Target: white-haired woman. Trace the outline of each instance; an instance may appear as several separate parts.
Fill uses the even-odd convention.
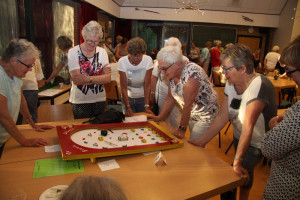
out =
[[[175,100],[182,110],[179,125],[175,131],[172,134],[179,138],[184,138],[187,126],[189,126],[191,133],[190,139],[201,138],[216,116],[217,116],[219,107],[218,101],[218,97],[211,84],[204,70],[198,65],[192,62],[184,62],[181,50],[180,48],[172,46],[166,46],[159,51],[157,57],[159,69],[169,81],[169,91],[161,112],[158,116],[149,116],[149,118],[158,121],[164,119],[174,106]]]
[[[264,68],[266,71],[268,76],[274,76],[275,74],[274,72],[276,65],[280,58],[280,54],[279,53],[280,48],[279,46],[275,46],[272,48],[272,52],[269,52],[266,56],[264,60]]]
[[[101,26],[95,21],[91,21],[85,25],[82,30],[82,34],[84,41],[82,44],[76,46],[69,50],[68,55],[68,64],[70,73],[72,80],[72,86],[69,100],[72,104],[73,113],[75,119],[82,118],[87,118],[99,115],[104,111],[105,107],[106,95],[103,84],[111,82],[111,70],[109,64],[108,56],[104,48],[97,46],[103,35]]]
[[[36,125],[32,119],[28,109],[26,101],[23,95],[22,88],[22,82],[21,78],[24,78],[27,72],[32,70],[32,66],[33,67],[36,60],[39,56],[39,52],[37,48],[30,42],[24,39],[13,39],[8,45],[5,51],[0,60],[0,148],[1,150],[8,139],[10,135],[18,142],[23,146],[43,146],[48,144],[44,139],[38,138],[34,138],[28,139],[23,136],[15,124],[20,110],[22,115],[31,126],[37,131],[43,131],[46,129],[53,128],[52,126],[44,125]],[[0,150],[0,157],[2,151]]]
[[[153,105],[155,100],[158,104],[159,108],[159,112],[161,111],[168,93],[168,88],[169,82],[160,71],[158,68],[158,62],[159,61],[155,60],[153,66],[153,68],[151,80],[151,91],[150,100]],[[166,116],[165,122],[172,126],[175,130],[178,126],[180,119],[181,113],[178,105],[175,104],[173,108],[167,117]],[[170,37],[170,38],[166,40],[164,46],[175,46],[181,49],[182,45],[178,38],[174,37]],[[188,63],[189,59],[185,56],[183,56],[183,60]]]

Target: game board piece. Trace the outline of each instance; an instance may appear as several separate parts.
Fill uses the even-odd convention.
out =
[[[132,132],[135,132],[135,129],[131,129]]]
[[[107,136],[108,131],[106,130],[101,130],[101,135],[103,136]]]
[[[98,137],[99,142],[100,141],[103,141],[103,137]]]
[[[128,136],[124,134],[123,134],[117,138],[119,139],[117,140],[122,141],[127,141],[128,140]]]
[[[141,136],[137,137],[140,139],[143,139],[143,137]]]
[[[86,144],[88,144],[88,142],[86,141],[83,142]]]
[[[90,133],[87,135],[91,137],[93,135]]]
[[[68,126],[69,128],[73,128],[75,126],[73,124],[69,124]]]
[[[98,147],[98,144],[96,143],[94,143],[93,146]]]
[[[127,147],[127,145],[122,145],[122,147]]]
[[[152,136],[149,134],[147,134],[147,136]]]
[[[106,143],[110,145],[115,147],[119,145],[117,145],[115,144],[107,141],[103,141]]]
[[[127,133],[123,133],[121,134],[128,135]]]
[[[151,140],[155,140],[155,138],[151,138]]]
[[[141,139],[142,143],[146,143],[147,142],[146,139],[142,139],[142,141]]]
[[[85,140],[85,138],[82,138],[82,140]]]

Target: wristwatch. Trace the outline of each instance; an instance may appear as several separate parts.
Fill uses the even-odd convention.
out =
[[[182,126],[179,126],[178,129],[182,131],[186,131],[186,127]]]

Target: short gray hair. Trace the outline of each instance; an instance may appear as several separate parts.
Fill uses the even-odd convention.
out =
[[[254,68],[253,63],[252,57],[252,53],[249,47],[245,45],[241,44],[237,44],[233,45],[224,50],[220,57],[220,59],[223,63],[224,60],[227,60],[231,62],[236,69],[240,69],[242,65],[245,65],[246,67],[246,72],[249,74],[253,73]]]
[[[167,46],[165,47],[164,47],[158,52],[157,56],[157,60],[163,60],[168,63],[170,64],[178,62],[182,62],[183,60],[182,52],[181,49],[175,46]]]
[[[272,51],[274,52],[278,52],[280,49],[280,47],[278,46],[273,46]]]
[[[222,43],[222,41],[218,40],[214,40],[213,42],[214,46],[216,46]]]
[[[4,62],[9,62],[9,59],[12,57],[16,57],[14,58],[22,60],[26,57],[30,57],[39,58],[40,54],[40,52],[34,44],[30,42],[25,39],[20,39],[16,38],[12,40],[11,40],[7,46],[2,56],[2,60],[6,61]]]
[[[97,22],[95,21],[91,21],[89,22],[83,27],[82,32],[82,37],[85,39],[87,35],[95,36],[99,35],[100,39],[101,38],[103,37],[103,33],[101,25]]]
[[[175,37],[171,37],[167,39],[164,45],[164,47],[169,46],[176,46],[180,48],[182,47],[182,45],[179,39]]]

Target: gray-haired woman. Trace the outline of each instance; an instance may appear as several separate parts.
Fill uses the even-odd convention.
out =
[[[17,118],[20,111],[23,116],[30,125],[37,131],[44,131],[44,129],[49,129],[54,127],[46,125],[36,125],[33,121],[29,112],[26,101],[23,95],[22,88],[22,82],[21,78],[24,78],[27,72],[32,70],[36,59],[39,57],[39,50],[30,42],[24,39],[13,39],[8,45],[5,51],[0,60],[0,147],[2,148],[4,144],[8,139],[11,135],[18,142],[23,146],[43,146],[48,144],[44,139],[38,138],[34,138],[28,139],[23,136],[15,124]]]
[[[76,46],[69,50],[68,55],[68,64],[70,73],[72,80],[72,86],[69,100],[72,104],[74,119],[94,117],[104,112],[105,107],[106,95],[103,84],[111,82],[111,70],[108,64],[109,64],[108,56],[104,48],[97,46],[103,35],[101,26],[95,21],[91,21],[83,27],[82,34],[84,41],[82,44]]]

